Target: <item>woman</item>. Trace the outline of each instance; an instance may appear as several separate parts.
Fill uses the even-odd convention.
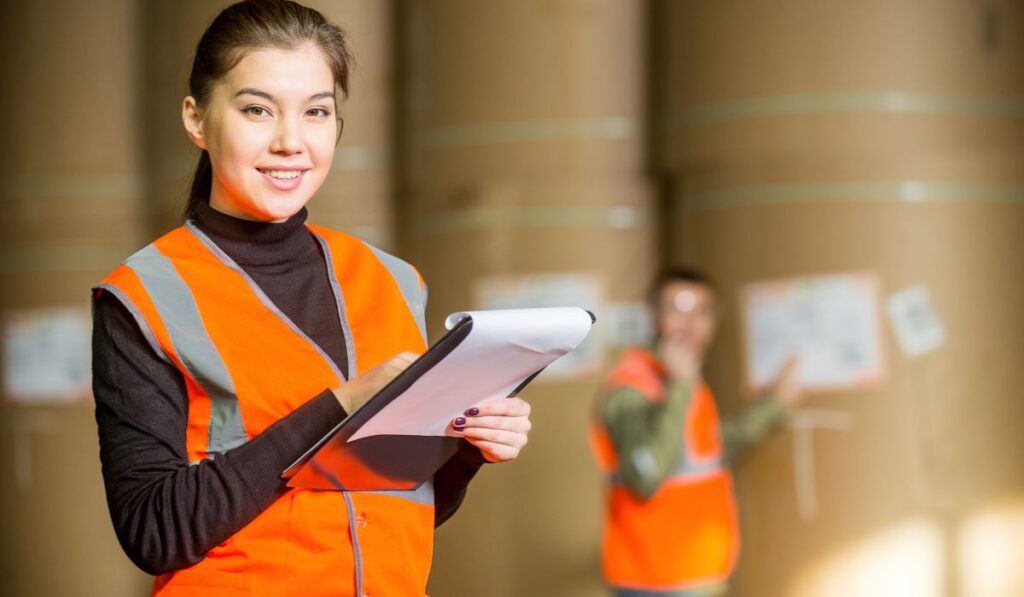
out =
[[[414,267],[341,232],[305,225],[305,206],[321,185],[329,169],[340,130],[335,91],[347,93],[350,57],[343,32],[315,11],[285,0],[248,0],[228,7],[213,21],[198,44],[182,116],[188,136],[202,152],[192,186],[185,223],[132,256],[94,289],[94,389],[107,500],[117,535],[128,556],[142,569],[157,576],[154,595],[423,595],[430,566],[434,528],[457,510],[467,485],[482,463],[513,460],[527,441],[529,406],[519,399],[484,402],[453,418],[451,434],[465,438],[457,454],[435,474],[433,482],[411,492],[354,492],[289,490],[279,475],[292,462],[399,373],[425,348],[423,320],[426,292]]]

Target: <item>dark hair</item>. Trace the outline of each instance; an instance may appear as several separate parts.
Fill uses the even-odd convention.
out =
[[[313,44],[323,52],[338,87],[347,96],[352,59],[343,30],[329,21],[318,11],[288,0],[243,0],[224,9],[211,23],[198,42],[189,79],[189,93],[200,107],[208,102],[215,84],[242,60],[248,51],[263,48],[293,49],[306,44]],[[193,217],[200,203],[208,203],[212,184],[212,169],[208,151],[202,150],[192,182],[185,212],[185,218]]]
[[[695,267],[682,265],[684,266],[672,266],[661,270],[652,283],[648,294],[651,304],[657,304],[662,289],[668,284],[672,282],[685,282],[703,285],[714,291],[714,285],[709,277],[701,270]]]

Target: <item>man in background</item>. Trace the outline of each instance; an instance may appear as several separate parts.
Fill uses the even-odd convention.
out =
[[[706,352],[714,336],[717,320],[716,296],[711,283],[700,271],[674,267],[658,277],[652,295],[657,334],[655,349],[627,348],[611,372],[596,405],[593,440],[599,462],[609,478],[603,549],[603,573],[618,597],[664,596],[701,597],[723,594],[739,553],[739,530],[731,475],[726,465],[783,423],[787,410],[797,405],[802,397],[793,380],[794,362],[786,367],[773,390],[733,416],[720,421],[713,395],[701,376]]]

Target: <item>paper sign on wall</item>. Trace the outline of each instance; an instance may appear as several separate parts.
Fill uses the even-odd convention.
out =
[[[887,302],[888,315],[898,342],[904,353],[911,357],[921,356],[942,346],[945,341],[945,331],[932,307],[927,288],[923,286],[913,286],[890,295]]]
[[[861,274],[846,274],[756,283],[747,287],[744,298],[747,385],[756,391],[770,388],[787,362],[794,357],[798,359],[797,380],[803,387],[811,389],[837,389],[869,385],[881,379],[883,373],[878,310],[878,282],[873,276]]]
[[[475,300],[477,309],[509,309],[578,306],[596,313],[599,320],[591,333],[576,350],[550,365],[538,379],[570,378],[599,372],[602,364],[602,345],[600,334],[602,321],[603,281],[596,275],[576,273],[560,274],[536,274],[489,276],[479,279],[475,285]]]
[[[71,308],[46,308],[8,314],[4,319],[4,395],[7,400],[30,403],[74,401],[88,396],[90,385],[90,323],[86,310]]]
[[[601,314],[605,341],[610,347],[617,348],[649,344],[654,336],[654,324],[650,308],[646,302],[626,302],[606,303]]]

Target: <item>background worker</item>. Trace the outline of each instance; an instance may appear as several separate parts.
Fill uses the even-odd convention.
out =
[[[726,466],[783,422],[788,409],[798,405],[802,396],[794,381],[795,362],[787,364],[773,390],[731,417],[720,419],[714,397],[701,374],[707,350],[714,337],[718,317],[715,292],[707,277],[695,269],[673,268],[660,275],[651,292],[657,331],[655,349],[633,348],[625,350],[610,374],[596,405],[593,439],[599,463],[609,476],[603,547],[603,574],[618,597],[658,596],[699,597],[722,594],[738,559],[739,531],[731,474]]]

